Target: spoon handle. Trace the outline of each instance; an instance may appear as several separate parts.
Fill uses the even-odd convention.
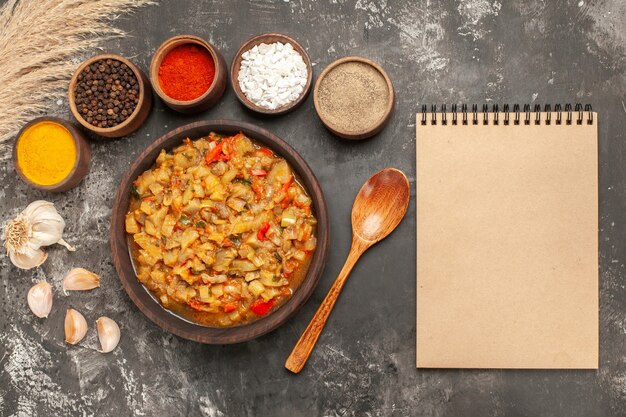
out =
[[[354,236],[353,238],[351,248],[346,261],[340,272],[320,306],[301,336],[285,363],[285,367],[293,373],[299,373],[306,363],[322,331],[338,297],[353,267],[362,254],[370,246]]]

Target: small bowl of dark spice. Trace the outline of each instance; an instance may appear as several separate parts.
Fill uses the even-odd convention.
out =
[[[389,120],[393,110],[395,94],[391,81],[385,71],[376,63],[368,59],[360,57],[347,57],[335,61],[326,67],[317,80],[314,91],[314,105],[318,115],[325,126],[332,132],[342,138],[354,140],[369,138],[382,130]]]
[[[227,82],[227,70],[225,60],[219,51],[211,44],[196,36],[190,35],[179,35],[166,40],[157,50],[152,59],[150,67],[150,80],[154,90],[167,106],[174,110],[184,113],[196,113],[206,110],[219,102],[225,90]]]
[[[90,131],[98,135],[112,138],[128,135],[140,127],[146,119],[152,106],[152,92],[145,74],[137,67],[128,60],[120,56],[112,54],[103,54],[92,57],[80,65],[71,79],[69,89],[69,102],[72,113],[79,123]]]

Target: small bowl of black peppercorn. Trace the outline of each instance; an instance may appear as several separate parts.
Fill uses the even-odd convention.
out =
[[[90,58],[80,65],[73,75],[69,87],[69,101],[71,112],[78,122],[89,131],[104,137],[113,138],[125,136],[135,131],[144,123],[152,107],[152,91],[148,80],[144,72],[127,59],[116,54],[102,54]]]

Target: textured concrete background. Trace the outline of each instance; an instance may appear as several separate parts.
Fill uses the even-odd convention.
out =
[[[250,36],[267,31],[281,31],[296,37],[308,50],[317,76],[330,61],[354,53],[379,61],[388,71],[397,89],[397,108],[389,126],[379,136],[361,143],[347,143],[328,134],[315,115],[311,97],[294,113],[269,121],[246,112],[229,90],[215,109],[192,117],[178,116],[157,103],[146,125],[130,137],[118,140],[94,140],[92,172],[78,188],[57,196],[36,191],[17,180],[12,165],[3,160],[0,167],[1,222],[15,215],[31,201],[42,197],[55,202],[68,224],[66,239],[79,249],[74,253],[52,247],[48,261],[38,271],[19,271],[0,256],[0,416],[110,415],[216,416],[622,416],[626,415],[626,295],[624,290],[626,217],[625,75],[626,5],[622,0],[497,1],[493,0],[365,0],[169,1],[119,22],[134,37],[113,41],[104,49],[123,54],[146,69],[158,44],[174,34],[195,33],[217,45],[229,63],[240,44]],[[413,197],[407,217],[391,237],[366,253],[354,271],[305,370],[297,377],[284,370],[283,362],[335,278],[349,250],[349,211],[358,188],[373,172],[390,165],[406,171],[414,188],[414,114],[422,104],[461,103],[591,103],[599,113],[600,185],[601,354],[599,371],[527,371],[415,370],[415,210]],[[118,181],[136,155],[161,134],[188,122],[216,118],[231,118],[255,122],[284,138],[307,159],[323,186],[331,212],[333,241],[326,272],[313,296],[299,314],[275,332],[251,342],[233,346],[205,346],[168,335],[142,315],[124,293],[113,268],[108,241],[111,203]],[[102,288],[64,298],[59,291],[63,274],[76,265],[102,274]],[[27,309],[25,295],[32,283],[45,278],[54,285],[56,298],[50,319],[38,320]],[[104,313],[120,323],[123,335],[119,348],[110,355],[99,354],[93,321]],[[83,312],[92,327],[82,345],[70,348],[63,341],[63,316],[68,305]],[[66,102],[51,103],[50,114],[69,118]]]

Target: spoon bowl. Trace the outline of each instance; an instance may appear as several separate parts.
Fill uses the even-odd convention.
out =
[[[356,197],[352,211],[352,225],[353,235],[366,242],[376,243],[388,236],[397,226],[404,216],[408,207],[410,196],[410,186],[407,178],[402,171],[392,168],[386,168],[373,175],[362,187]]]
[[[293,349],[285,364],[286,368],[292,372],[299,373],[306,363],[321,333],[348,276],[356,262],[367,249],[387,236],[396,228],[404,216],[408,207],[410,196],[410,188],[408,180],[402,171],[392,168],[385,168],[369,178],[359,191],[354,202],[352,212],[352,245],[345,264],[319,308]]]

